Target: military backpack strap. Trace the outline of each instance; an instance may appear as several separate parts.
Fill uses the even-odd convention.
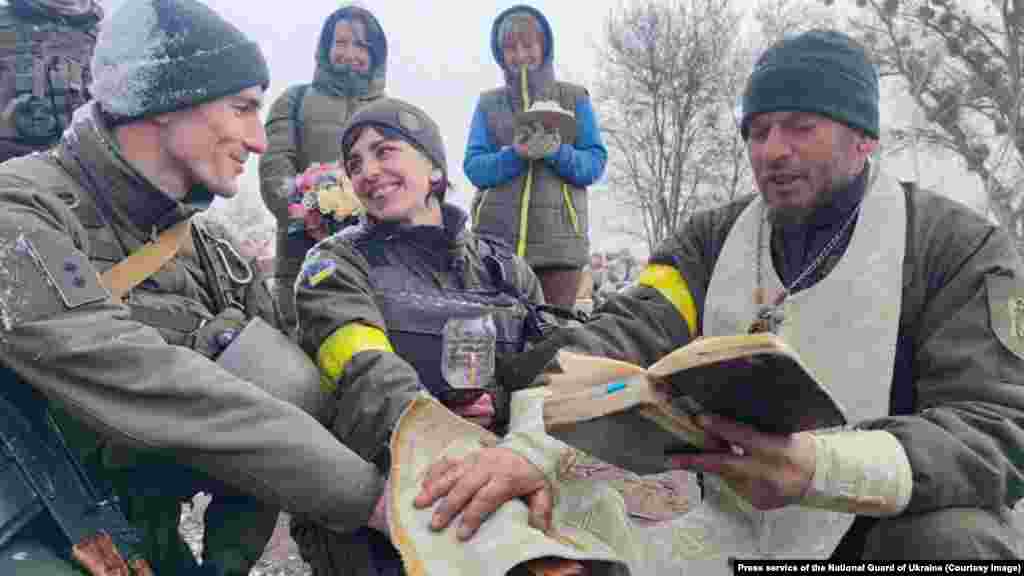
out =
[[[289,115],[293,128],[293,140],[295,144],[295,149],[297,153],[301,151],[302,145],[304,126],[304,119],[302,116],[302,105],[310,84],[302,84],[290,88],[291,94],[291,106]]]
[[[191,219],[187,219],[162,232],[154,242],[148,243],[108,270],[101,275],[101,282],[111,294],[114,301],[121,302],[128,292],[154,274],[176,255],[188,238],[191,228]]]

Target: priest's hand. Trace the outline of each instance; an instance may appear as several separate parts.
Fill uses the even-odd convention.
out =
[[[497,447],[486,447],[461,460],[442,458],[428,469],[421,491],[413,503],[418,508],[425,508],[444,498],[433,514],[431,529],[441,530],[447,527],[458,514],[463,514],[456,535],[461,540],[469,540],[486,518],[512,498],[524,497],[528,506],[530,526],[546,532],[550,527],[553,502],[551,490],[542,472],[526,459],[510,449]]]
[[[672,455],[668,457],[670,467],[720,476],[735,491],[760,510],[774,509],[798,503],[811,486],[815,468],[816,444],[807,432],[789,435],[765,434],[732,420],[713,415],[702,415],[696,419],[707,435],[707,442],[702,453]]]

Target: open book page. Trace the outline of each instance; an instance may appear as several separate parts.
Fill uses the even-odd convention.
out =
[[[615,360],[578,354],[563,350],[558,353],[558,361],[563,372],[546,375],[547,387],[552,393],[544,402],[544,425],[551,435],[576,448],[599,459],[638,474],[651,474],[665,472],[665,451],[680,450],[686,447],[703,445],[703,433],[686,414],[669,411],[663,407],[668,397],[658,398],[656,388],[642,367]]]
[[[610,463],[643,474],[663,471],[665,454],[701,450],[705,435],[693,419],[701,413],[712,413],[750,425],[766,433],[786,434],[804,430],[830,428],[846,424],[842,409],[828,391],[818,383],[794,351],[778,336],[771,334],[741,335],[701,338],[668,354],[646,370],[623,362],[560,351],[558,358],[563,372],[545,376],[552,394],[544,405],[544,424],[552,436]]]
[[[391,442],[392,465],[389,499],[389,525],[392,541],[401,553],[407,574],[414,576],[436,575],[503,576],[512,569],[539,558],[561,558],[587,562],[591,575],[630,575],[628,565],[635,552],[622,497],[614,490],[585,482],[559,481],[552,530],[547,534],[529,526],[527,506],[518,499],[507,502],[487,520],[475,536],[467,542],[459,542],[454,534],[458,519],[446,531],[434,532],[428,525],[435,508],[418,510],[412,504],[429,466],[443,456],[461,458],[497,441],[493,434],[459,417],[431,398],[420,397],[409,406],[399,421]]]
[[[649,367],[647,371],[652,377],[663,378],[696,366],[710,364],[732,358],[747,357],[760,354],[778,354],[792,357],[799,363],[799,357],[782,339],[771,333],[758,333],[698,338],[690,343],[667,354]]]

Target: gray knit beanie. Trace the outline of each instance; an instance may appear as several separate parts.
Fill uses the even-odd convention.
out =
[[[120,122],[146,117],[185,108],[233,94],[254,86],[268,87],[269,81],[268,66],[258,45],[204,4],[194,0],[128,0],[103,24],[94,52],[91,68],[93,77],[90,92],[106,114]]]
[[[445,183],[447,183],[448,171],[444,146],[439,127],[424,111],[404,101],[392,98],[380,98],[359,109],[349,120],[344,129],[341,137],[342,151],[342,160],[344,164],[354,141],[353,130],[361,126],[383,127],[388,133],[393,133],[421,151],[432,161],[433,165],[442,171]]]
[[[879,137],[879,85],[877,71],[862,46],[844,34],[833,30],[813,30],[781,40],[768,49],[758,60],[750,77],[743,95],[740,128],[743,138],[747,139],[751,120],[755,114],[779,111],[800,111],[818,113],[860,130],[874,138]]]

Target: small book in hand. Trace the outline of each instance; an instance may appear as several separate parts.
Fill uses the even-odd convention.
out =
[[[633,364],[561,351],[558,358],[562,372],[547,376],[550,394],[544,402],[545,429],[553,436],[599,459],[642,475],[664,471],[667,454],[700,451],[705,444],[705,435],[694,419],[701,413],[711,413],[738,421],[766,433],[783,434],[842,426],[847,422],[840,407],[791,348],[779,337],[769,332],[700,338],[666,356],[645,370]]]

